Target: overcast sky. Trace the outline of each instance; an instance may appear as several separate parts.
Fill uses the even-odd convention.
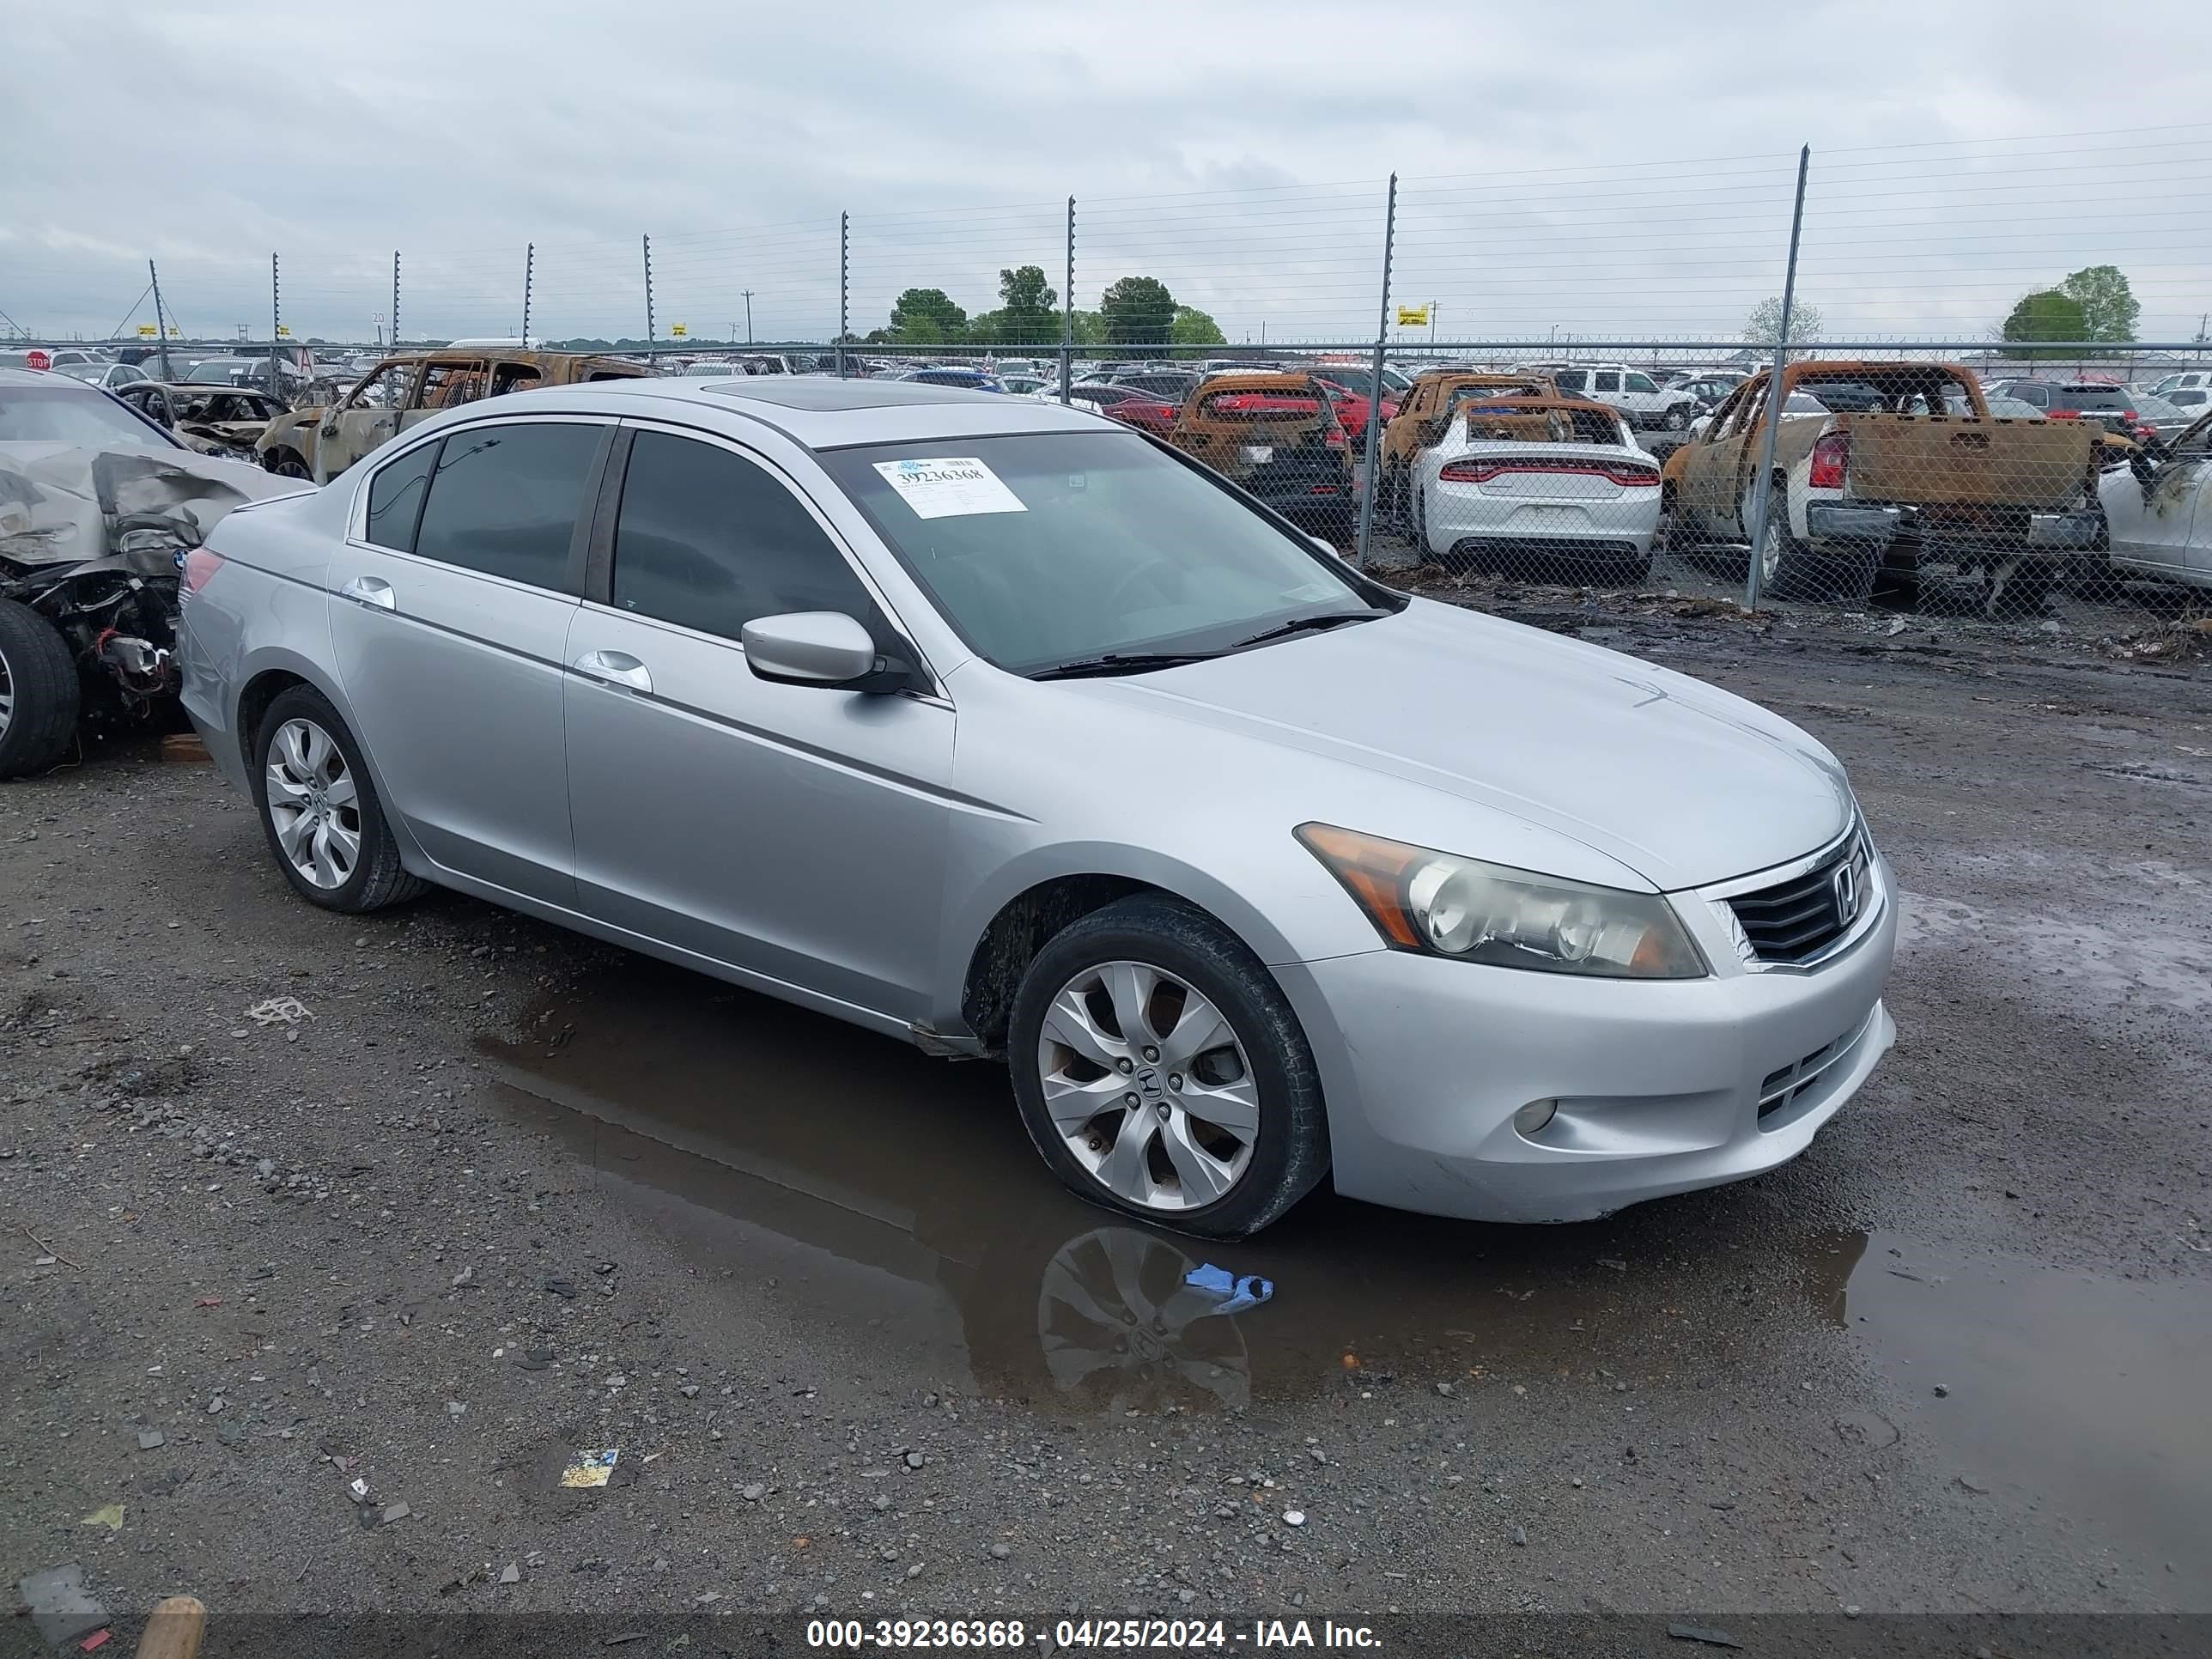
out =
[[[1401,173],[1396,299],[1437,301],[1439,338],[1733,337],[1758,299],[1780,291],[1797,146],[1814,147],[1800,289],[1832,337],[1985,336],[2021,293],[2092,263],[2119,264],[2143,303],[2142,338],[2194,337],[2212,288],[2212,7],[2140,2],[2089,14],[2076,0],[1780,7],[1771,2],[1389,8],[1304,3],[807,5],[386,0],[342,8],[243,1],[4,0],[10,71],[0,116],[0,312],[35,333],[99,335],[152,318],[145,261],[159,261],[165,299],[191,333],[268,332],[270,252],[281,253],[283,318],[295,334],[367,338],[390,311],[393,251],[402,256],[401,327],[409,337],[516,331],[528,243],[538,244],[532,331],[641,336],[646,323],[640,234],[653,234],[657,329],[743,334],[748,288],[757,337],[824,338],[838,324],[838,214],[851,213],[851,325],[878,327],[902,287],[941,286],[972,312],[994,306],[1000,268],[1036,262],[1064,285],[1066,197],[1078,198],[1075,298],[1088,307],[1115,277],[1151,273],[1238,339],[1372,337],[1389,175]]]

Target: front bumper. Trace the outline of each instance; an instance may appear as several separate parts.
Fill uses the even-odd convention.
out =
[[[1898,927],[1893,883],[1882,865],[1878,884],[1881,913],[1850,947],[1811,971],[1747,971],[1728,939],[1724,920],[1697,895],[1677,896],[1677,908],[1717,970],[1705,980],[1666,982],[1583,980],[1380,951],[1273,969],[1299,1014],[1323,1076],[1336,1188],[1344,1194],[1396,1207],[1487,1221],[1541,1222],[1595,1218],[1638,1201],[1747,1178],[1794,1158],[1869,1076],[1896,1034],[1881,999]],[[1538,1099],[1559,1102],[1553,1123],[1532,1139],[1515,1131],[1514,1114]]]

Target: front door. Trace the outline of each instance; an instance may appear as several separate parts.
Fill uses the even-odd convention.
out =
[[[329,568],[334,657],[353,720],[393,811],[405,822],[427,854],[448,871],[568,908],[575,899],[563,744],[563,660],[580,576],[585,502],[613,423],[523,418],[458,428],[380,467],[368,485],[366,521]]]
[[[420,369],[417,362],[382,363],[362,377],[337,404],[325,411],[318,425],[311,463],[313,477],[319,483],[328,482],[398,433],[400,416],[408,404]]]
[[[2178,574],[2194,573],[2201,579],[2212,576],[2212,551],[2200,544],[2212,532],[2212,520],[2202,501],[2212,482],[2212,416],[2181,434],[2165,459],[2148,466],[2136,457],[2132,463],[2105,472],[2100,480],[2100,496],[2106,515],[2109,546],[2114,557]]]
[[[595,568],[568,646],[567,759],[580,908],[608,923],[852,1006],[910,1021],[926,1015],[941,916],[955,716],[940,701],[768,682],[751,673],[738,638],[745,621],[793,611],[838,611],[863,620],[887,648],[896,642],[889,621],[823,522],[789,481],[757,456],[726,442],[647,428],[634,431],[605,571]]]

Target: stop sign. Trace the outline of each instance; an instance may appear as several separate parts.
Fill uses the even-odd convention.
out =
[[[42,349],[33,349],[26,354],[26,366],[32,370],[49,370],[52,367],[52,359],[49,353]]]

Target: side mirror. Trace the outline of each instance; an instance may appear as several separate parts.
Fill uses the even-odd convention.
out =
[[[794,612],[755,619],[741,628],[741,641],[750,671],[759,678],[777,683],[881,693],[902,690],[913,678],[911,666],[900,659],[879,655],[869,630],[854,617],[836,611]]]

